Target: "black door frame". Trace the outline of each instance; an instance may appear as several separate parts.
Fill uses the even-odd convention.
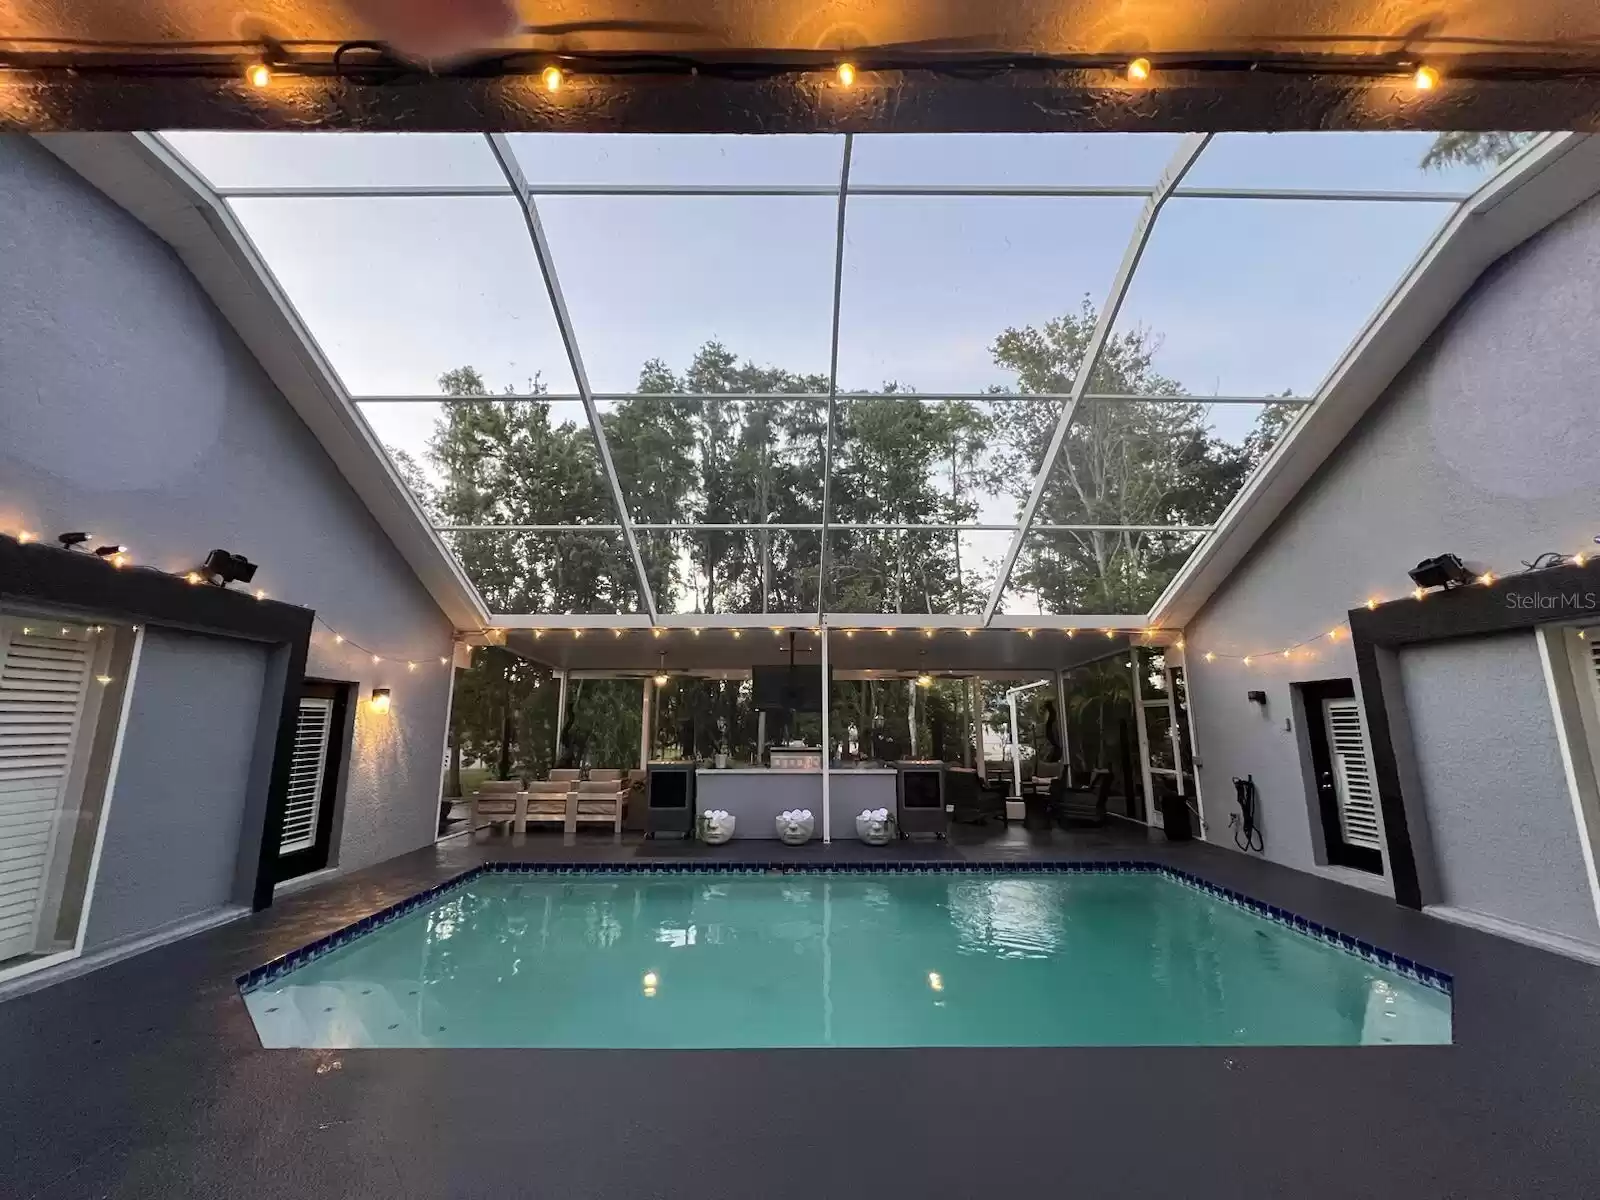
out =
[[[300,700],[312,697],[330,699],[332,703],[317,821],[312,846],[286,855],[275,854],[273,875],[275,884],[322,870],[328,866],[331,855],[334,824],[349,756],[352,732],[348,726],[351,684],[317,679],[306,679],[302,684],[297,702],[297,721]],[[274,846],[282,841],[281,823]]]
[[[1326,700],[1356,698],[1354,682],[1349,677],[1295,683],[1301,704],[1312,769],[1312,788],[1320,818],[1324,854],[1329,865],[1347,867],[1381,876],[1384,872],[1382,851],[1350,845],[1343,837],[1338,806],[1332,750],[1329,744],[1323,708]]]
[[[1455,588],[1348,611],[1348,617],[1384,825],[1390,875],[1397,903],[1417,910],[1440,896],[1400,671],[1399,652],[1407,646],[1452,639],[1534,630],[1537,626],[1571,623],[1600,615],[1600,561],[1590,560],[1581,565],[1573,562]]]
[[[154,568],[135,566],[118,567],[92,554],[0,535],[0,601],[44,605],[115,623],[137,624],[257,642],[268,648],[268,658],[240,839],[233,898],[260,911],[271,904],[278,844],[288,790],[300,695],[315,614],[310,609],[254,596],[240,590],[188,583],[184,578]]]

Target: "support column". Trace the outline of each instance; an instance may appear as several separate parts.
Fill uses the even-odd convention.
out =
[[[915,679],[908,681],[908,714],[909,756],[912,760],[916,760],[918,756],[916,710],[917,693],[918,689]]]
[[[976,771],[980,783],[987,783],[986,762],[983,747],[983,713],[982,680],[980,675],[974,675],[970,680],[972,727]]]
[[[1073,784],[1072,777],[1072,762],[1068,726],[1066,702],[1065,671],[1057,668],[1056,675],[1056,694],[1057,728],[1061,743],[1063,758],[1063,775],[1066,787],[1071,788]]]
[[[559,766],[561,761],[568,691],[568,671],[563,669],[558,672],[558,702],[553,765]]]
[[[639,769],[643,770],[647,768],[653,743],[653,696],[654,684],[652,678],[647,676],[642,682],[641,735],[639,762]]]
[[[758,711],[756,750],[753,764],[758,767],[762,764],[766,742],[767,730],[767,712],[763,709]]]
[[[829,627],[825,624],[821,626],[820,651],[822,684],[821,723],[821,792],[823,844],[831,843],[831,812],[830,799],[831,753],[830,722],[831,699],[829,683]]]

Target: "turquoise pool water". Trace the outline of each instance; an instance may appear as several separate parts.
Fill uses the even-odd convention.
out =
[[[348,1047],[717,1047],[1370,1044],[1450,1042],[1449,996],[1160,874],[837,874],[757,875],[685,874],[481,874],[427,905],[246,993],[246,1002],[265,1046]]]

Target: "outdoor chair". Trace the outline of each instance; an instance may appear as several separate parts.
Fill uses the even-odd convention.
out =
[[[565,780],[543,780],[530,783],[526,809],[525,823],[540,822],[557,822],[561,824],[564,832],[573,832],[575,828],[576,796],[575,783]]]
[[[525,829],[525,815],[526,795],[519,780],[484,781],[472,795],[469,829],[475,833],[481,824],[508,821],[516,833]]]
[[[1110,770],[1102,768],[1092,771],[1087,789],[1067,789],[1064,777],[1059,777],[1051,784],[1049,814],[1058,825],[1077,824],[1105,825],[1107,817],[1107,808],[1112,779]]]
[[[614,832],[620,834],[628,795],[628,785],[622,780],[591,780],[578,783],[574,794],[576,802],[573,818],[576,823],[611,823]]]

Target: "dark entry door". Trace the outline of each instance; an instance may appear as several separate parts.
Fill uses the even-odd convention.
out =
[[[1322,830],[1329,863],[1378,874],[1383,872],[1381,821],[1364,718],[1351,680],[1341,679],[1300,684]]]
[[[276,878],[279,882],[325,868],[329,861],[332,830],[345,736],[347,689],[337,684],[308,681],[302,686],[290,783],[279,839]]]

